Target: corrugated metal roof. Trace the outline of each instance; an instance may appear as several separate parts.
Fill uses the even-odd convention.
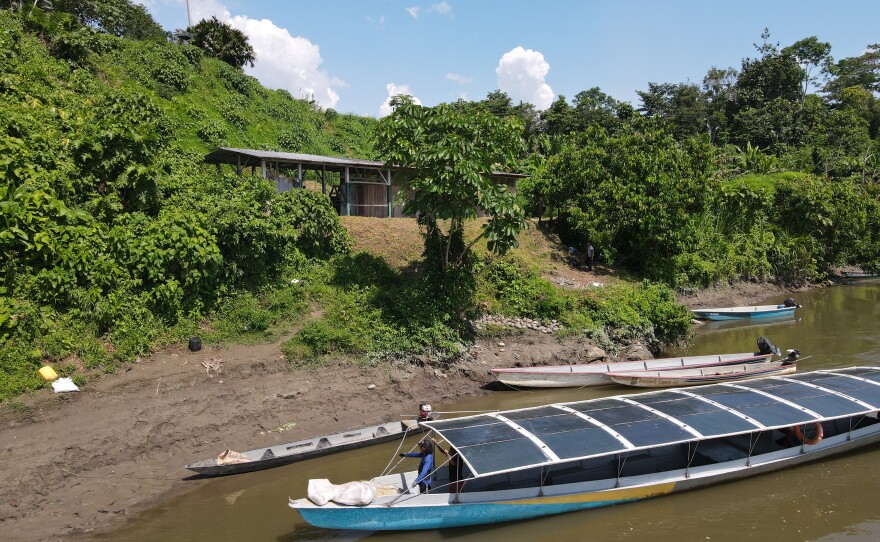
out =
[[[272,151],[220,147],[205,156],[205,161],[209,163],[222,163],[236,165],[238,156],[252,157],[256,159],[317,165],[324,165],[334,167],[365,167],[383,169],[384,163],[377,161],[334,157],[306,154]]]
[[[274,151],[220,147],[205,156],[204,161],[208,163],[238,165],[240,157],[264,160],[331,168],[350,167],[356,167],[378,169],[385,169],[384,162],[378,161],[335,157]],[[503,172],[493,172],[493,177],[524,178],[529,175]],[[241,166],[249,166],[255,164],[243,160]]]

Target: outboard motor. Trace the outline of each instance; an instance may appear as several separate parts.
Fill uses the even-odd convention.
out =
[[[784,300],[783,305],[785,307],[791,307],[800,308],[801,306],[800,304],[796,303],[794,299],[792,298],[788,298]]]
[[[800,357],[800,353],[799,349],[788,349],[787,351],[788,357],[783,361],[783,365],[790,365],[796,363]]]
[[[432,413],[432,408],[430,404],[420,404],[419,409],[419,414],[417,419],[419,422],[426,421],[430,421],[434,419],[434,415]]]
[[[781,350],[772,343],[765,337],[761,336],[757,341],[757,343],[759,354],[773,354],[778,356],[781,355]]]

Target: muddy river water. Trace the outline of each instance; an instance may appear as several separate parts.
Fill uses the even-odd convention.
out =
[[[880,541],[880,445],[776,473],[685,493],[624,505],[502,525],[420,532],[382,533],[322,530],[307,525],[287,504],[288,497],[303,497],[309,478],[328,478],[335,483],[372,477],[382,471],[398,450],[398,441],[374,447],[346,452],[265,471],[201,482],[199,488],[145,512],[124,527],[106,535],[101,540],[141,542],[154,541],[224,541],[283,542],[328,540],[419,541],[495,542],[517,540],[560,542],[570,540],[618,541],[624,540],[732,542],[746,540],[782,542],[827,541]],[[671,355],[692,355],[754,350],[757,337],[765,336],[782,349],[799,348],[803,355],[798,371],[858,365],[880,365],[880,283],[840,286],[796,294],[795,299],[804,306],[792,318],[753,322],[720,322],[701,325],[689,349],[664,353]],[[581,390],[505,391],[451,404],[434,404],[435,411],[470,411],[517,408],[561,401],[571,401],[630,392],[622,387],[608,386]],[[756,304],[780,303],[782,299],[756,300]],[[412,405],[400,405],[400,415],[412,410]],[[417,440],[403,444],[407,449]]]

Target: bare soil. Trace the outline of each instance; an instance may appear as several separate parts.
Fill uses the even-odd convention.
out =
[[[331,417],[341,396],[346,398],[345,411],[368,425],[392,420],[402,404],[412,404],[414,412],[420,402],[448,403],[460,397],[491,393],[489,368],[593,361],[604,353],[582,340],[557,341],[552,335],[529,331],[511,337],[480,340],[459,362],[444,368],[404,363],[374,368],[343,362],[313,370],[294,370],[284,359],[277,343],[252,346],[207,347],[195,353],[181,348],[165,350],[90,383],[77,393],[55,394],[47,388],[7,404],[0,414],[0,539],[10,542],[81,538],[117,527],[140,511],[170,497],[197,488],[204,481],[191,479],[183,465],[217,455],[226,448],[241,451],[349,429],[351,417]],[[787,297],[790,292],[765,284],[744,284],[707,290],[678,300],[691,308],[753,304],[755,299],[777,295]],[[590,273],[557,258],[543,274],[562,287],[589,288],[616,280],[609,270],[599,267]],[[400,247],[399,267],[411,263],[412,247]],[[550,242],[535,234],[535,243]]]
[[[378,369],[342,363],[310,371],[290,369],[277,344],[251,346],[207,347],[195,353],[182,348],[163,351],[85,386],[80,392],[55,394],[49,388],[21,398],[0,413],[0,539],[8,541],[58,540],[112,529],[142,510],[166,498],[198,487],[202,480],[187,480],[193,473],[182,468],[189,463],[215,456],[227,448],[242,451],[350,429],[352,416],[366,425],[395,419],[401,405],[411,404],[414,415],[421,401],[441,403],[461,397],[491,392],[484,385],[492,380],[487,369],[497,366],[544,364],[582,359],[587,350],[583,344],[558,342],[553,336],[534,332],[507,338],[504,347],[497,346],[501,339],[485,340],[474,346],[458,363],[443,369],[402,363]],[[331,417],[341,397],[346,397],[346,418]]]

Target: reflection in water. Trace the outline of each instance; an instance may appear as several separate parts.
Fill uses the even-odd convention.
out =
[[[736,321],[732,320],[724,321],[710,321],[700,324],[698,329],[700,333],[707,333],[711,332],[715,333],[727,331],[753,329],[758,328],[771,330],[779,326],[792,326],[797,324],[797,317],[790,315],[789,316],[778,318],[771,318],[753,321],[749,320],[743,321]]]
[[[366,540],[431,542],[452,539],[462,542],[603,540],[634,540],[735,542],[741,540],[789,542],[846,540],[852,542],[880,540],[880,468],[880,446],[758,477],[666,497],[614,507],[507,524],[436,531],[398,533],[324,530],[309,526],[287,507],[287,497],[303,497],[310,478],[327,478],[335,482],[368,478],[380,472],[398,449],[394,442],[253,473],[193,482],[194,491],[166,502],[100,540],[143,542],[159,540],[289,542],[326,540],[343,541]],[[800,371],[855,365],[880,365],[880,284],[836,287],[797,294],[796,298],[803,306],[792,319],[760,322],[720,322],[699,327],[692,347],[663,354],[692,355],[754,350],[758,336],[765,336],[782,349],[798,347],[807,358],[798,364]],[[606,385],[598,388],[499,392],[447,405],[433,404],[437,410],[488,410],[518,408],[639,391]],[[403,445],[406,450],[418,441],[418,434]],[[775,300],[756,300],[754,304],[769,304]]]

